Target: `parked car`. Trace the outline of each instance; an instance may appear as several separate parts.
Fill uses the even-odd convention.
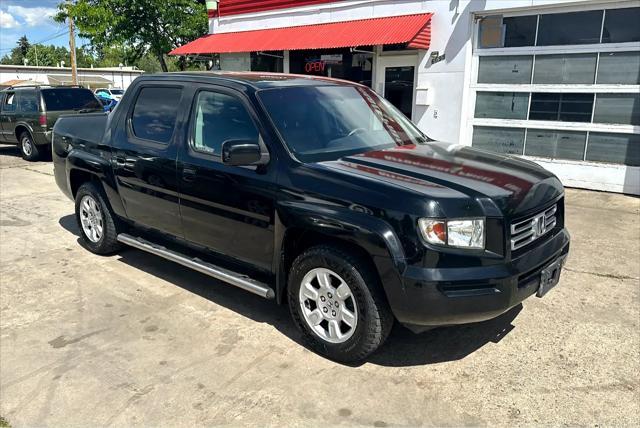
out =
[[[431,141],[397,109],[366,86],[338,80],[281,74],[227,73],[176,73],[138,77],[113,113],[61,117],[54,129],[53,153],[55,178],[60,189],[75,202],[76,216],[86,248],[98,254],[114,253],[124,244],[146,251],[277,302],[288,303],[293,320],[313,350],[338,361],[364,359],[385,341],[395,319],[415,331],[494,318],[534,294],[541,297],[556,285],[569,249],[569,235],[564,224],[564,189],[557,177],[534,163],[522,159]]]
[[[51,134],[54,123],[62,114],[73,113],[102,111],[102,106],[90,90],[78,87],[26,86],[8,88],[0,92],[0,143],[17,143],[23,158],[30,161],[34,161],[49,153],[51,148]]]
[[[116,88],[100,88],[95,91],[96,96],[99,98],[114,100],[116,101],[120,101],[124,93],[124,89]]]

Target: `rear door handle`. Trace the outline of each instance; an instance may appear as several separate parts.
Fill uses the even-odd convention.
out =
[[[115,156],[114,158],[114,162],[117,166],[122,167],[124,167],[126,164],[126,160],[124,157],[120,156]]]

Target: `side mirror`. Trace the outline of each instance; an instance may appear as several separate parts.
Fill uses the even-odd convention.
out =
[[[236,166],[242,166],[257,165],[267,163],[263,160],[263,156],[260,145],[257,142],[249,140],[228,140],[222,143],[222,161],[226,164]]]

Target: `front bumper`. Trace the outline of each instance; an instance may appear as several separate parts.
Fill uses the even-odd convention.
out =
[[[570,239],[567,229],[563,229],[544,244],[529,251],[508,263],[486,266],[438,269],[427,269],[414,266],[409,266],[402,276],[402,293],[389,299],[394,314],[400,322],[411,327],[420,326],[425,327],[471,323],[493,318],[505,312],[536,292],[540,284],[540,273],[547,266],[559,258],[568,254]]]

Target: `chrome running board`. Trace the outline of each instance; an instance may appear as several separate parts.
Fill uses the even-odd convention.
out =
[[[197,258],[192,258],[143,239],[134,237],[127,234],[118,234],[117,240],[122,243],[153,254],[182,265],[255,294],[267,299],[273,299],[275,296],[273,289],[262,283],[246,276],[214,265],[203,261]]]

